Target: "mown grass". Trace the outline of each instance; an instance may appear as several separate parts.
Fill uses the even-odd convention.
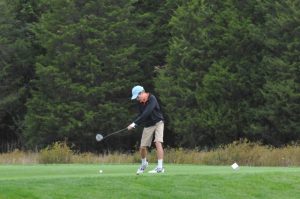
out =
[[[139,176],[135,174],[138,164],[115,165],[99,164],[63,164],[57,165],[54,164],[50,165],[0,165],[0,199],[90,199],[94,198],[117,199],[121,198],[140,199],[158,198],[171,199],[199,199],[203,198],[218,199],[236,199],[240,198],[255,199],[295,199],[300,197],[300,168],[264,167],[242,167],[237,171],[233,171],[230,166],[208,166],[169,164],[165,165],[166,173],[158,175],[153,175],[146,173]],[[103,170],[102,174],[98,173],[99,169]],[[151,168],[156,165],[152,164]]]
[[[251,143],[246,140],[242,140],[223,146],[221,146],[213,150],[207,151],[192,150],[179,148],[178,149],[170,148],[165,148],[165,153],[164,162],[175,164],[192,164],[215,165],[229,165],[236,161],[239,165],[248,166],[300,166],[300,146],[296,144],[278,148],[262,145],[259,143]],[[137,151],[133,154],[114,152],[108,154],[76,153],[71,150],[66,143],[56,143],[36,153],[25,152],[16,150],[12,152],[0,154],[0,164],[31,164],[40,163],[44,164],[51,163],[91,163],[89,164],[98,163],[136,163],[140,161],[140,157]],[[155,162],[156,160],[155,150],[152,150],[148,156],[149,162]]]

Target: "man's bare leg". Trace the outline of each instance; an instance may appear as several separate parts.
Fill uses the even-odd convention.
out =
[[[140,147],[140,154],[142,159],[145,159],[147,155],[147,147]]]
[[[157,158],[158,160],[163,159],[164,153],[163,146],[162,148],[162,143],[160,142],[155,142],[156,148]]]

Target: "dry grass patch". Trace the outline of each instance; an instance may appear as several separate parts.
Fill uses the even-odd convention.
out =
[[[202,151],[179,148],[178,149],[170,148],[166,148],[164,160],[165,163],[179,164],[193,164],[216,165],[229,165],[236,161],[239,165],[250,166],[300,166],[300,148],[299,144],[290,145],[280,148],[265,146],[259,143],[252,143],[245,140],[240,140],[227,145],[221,146],[213,150],[207,151]],[[79,163],[84,164],[105,163],[109,164],[116,163],[140,163],[140,156],[138,151],[134,154],[115,152],[110,152],[106,154],[82,153],[76,153],[71,150],[65,142],[57,142],[44,149],[37,153],[31,152],[24,152],[17,150],[7,153],[0,154],[0,164],[32,164],[41,163],[45,164],[58,163]],[[156,162],[156,150],[152,150],[148,155],[148,160],[152,163]]]
[[[38,160],[39,155],[38,153],[26,152],[21,151],[17,149],[13,151],[8,153],[4,153],[0,154],[0,164],[34,164],[39,163]]]
[[[296,144],[283,147],[279,148],[275,148],[270,146],[265,146],[260,143],[251,143],[246,140],[241,140],[232,143],[228,145],[222,146],[214,150],[208,152],[204,152],[204,157],[202,161],[200,161],[204,164],[215,165],[226,165],[234,163],[232,162],[237,162],[242,165],[253,166],[300,166],[300,146]]]

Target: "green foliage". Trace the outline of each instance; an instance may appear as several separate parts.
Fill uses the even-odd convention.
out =
[[[37,79],[33,81],[34,87],[32,99],[27,103],[28,111],[26,118],[26,129],[25,133],[28,147],[42,147],[54,141],[67,139],[78,147],[85,149],[93,147],[89,143],[94,142],[94,134],[100,131],[107,132],[122,128],[129,122],[128,118],[130,105],[130,88],[142,78],[137,61],[132,57],[136,50],[134,44],[130,42],[134,36],[134,28],[130,20],[130,14],[131,8],[130,3],[124,2],[98,1],[87,1],[83,3],[79,1],[52,1],[52,10],[42,15],[41,20],[34,26],[33,30],[46,53],[37,60]]]
[[[300,139],[300,126],[299,119],[300,115],[299,111],[300,107],[300,77],[299,79],[300,74],[299,65],[300,67],[299,52],[300,41],[299,37],[300,17],[299,13],[300,9],[300,2],[291,0],[280,3],[276,2],[273,7],[274,11],[273,13],[268,13],[266,17],[266,35],[265,44],[267,49],[267,53],[262,62],[262,66],[264,67],[266,82],[260,90],[263,96],[264,102],[259,108],[252,127],[253,132],[257,134],[262,134],[263,140],[266,142],[271,143],[277,146],[281,144]]]
[[[139,64],[142,69],[144,73],[144,79],[142,83],[143,85],[152,90],[153,84],[153,79],[155,70],[155,66],[165,65],[166,61],[166,57],[168,50],[168,46],[170,38],[171,38],[169,25],[169,21],[174,11],[179,5],[184,4],[179,0],[168,0],[160,1],[145,0],[141,1],[135,1],[132,6],[134,7],[132,12],[133,18],[133,22],[136,28],[135,37],[134,42],[137,50],[134,56],[136,60],[139,60]]]
[[[260,1],[196,1],[191,1],[178,8],[170,21],[172,38],[167,59],[167,65],[161,68],[155,82],[156,91],[160,93],[163,104],[170,122],[170,126],[173,132],[178,135],[177,144],[187,147],[204,146],[210,147],[223,143],[228,143],[243,137],[247,137],[251,139],[263,139],[265,143],[279,145],[299,138],[299,123],[296,118],[300,118],[297,112],[299,105],[299,63],[297,46],[299,42],[298,34],[299,20],[299,4],[295,1],[282,2]]]
[[[39,15],[43,9],[39,7],[41,3],[35,3],[32,1],[26,1],[26,2],[14,0],[13,1],[1,0],[0,5],[0,68],[0,135],[1,145],[14,142],[22,142],[22,135],[24,115],[26,114],[26,110],[25,103],[29,96],[29,81],[34,77],[34,64],[36,55],[40,53],[38,46],[34,41],[34,37],[30,29],[30,25],[38,19]]]
[[[17,145],[32,148],[43,148],[56,141],[68,140],[83,151],[97,148],[93,136],[100,131],[104,134],[120,129],[132,121],[133,107],[130,101],[130,90],[134,84],[143,84],[147,91],[154,92],[160,101],[166,118],[166,135],[171,136],[177,146],[208,148],[227,143],[244,138],[278,146],[300,139],[299,112],[299,46],[300,4],[297,0],[278,1],[243,1],[231,0],[217,1],[179,0],[151,1],[67,0],[36,1],[0,0],[0,150],[16,141]],[[117,137],[99,148],[127,149],[132,147],[137,141],[138,134],[130,137]]]

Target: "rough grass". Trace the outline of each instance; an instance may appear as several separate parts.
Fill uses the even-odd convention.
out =
[[[243,139],[242,141],[234,142],[228,145],[222,146],[216,149],[209,151],[205,151],[191,150],[179,148],[178,149],[166,148],[164,160],[165,163],[180,164],[191,164],[214,165],[229,165],[236,161],[239,165],[250,166],[300,166],[300,146],[295,144],[279,148],[276,148],[262,145],[258,143],[251,143]],[[54,143],[54,144],[40,151],[39,153],[27,152],[16,150],[12,152],[0,154],[0,164],[30,164],[41,163],[45,164],[52,163],[83,163],[81,164],[90,163],[136,163],[140,161],[140,158],[138,152],[131,154],[126,154],[117,152],[113,152],[109,154],[77,153],[75,153],[70,149],[66,143]],[[156,162],[155,150],[152,150],[148,156],[149,162]]]

